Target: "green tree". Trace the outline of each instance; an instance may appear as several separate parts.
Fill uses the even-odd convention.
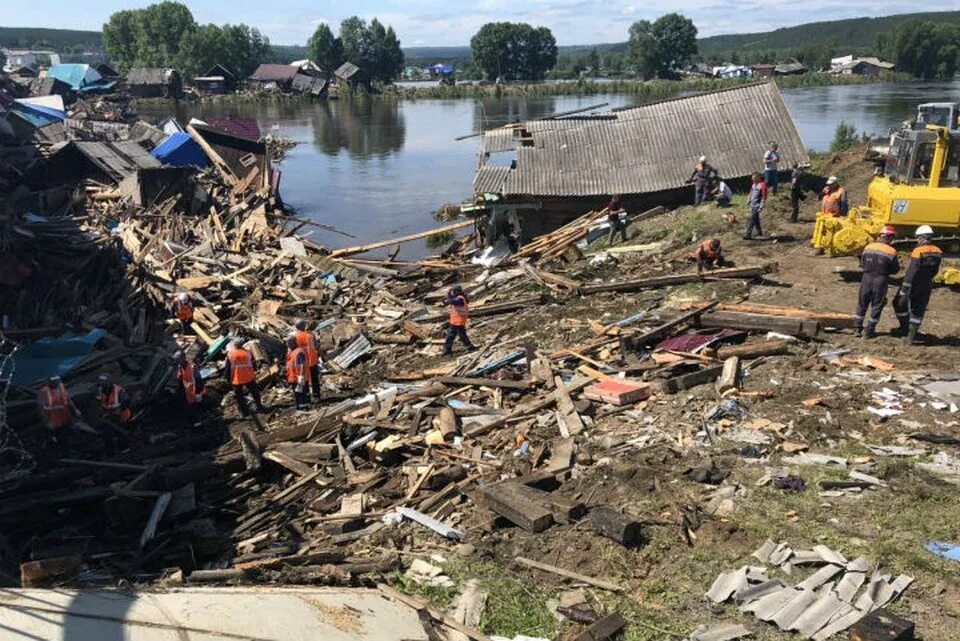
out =
[[[637,68],[637,74],[646,79],[653,77],[669,77],[673,71],[688,64],[698,52],[696,43],[697,29],[691,20],[675,12],[662,16],[652,23],[645,19],[637,22],[630,26],[627,50],[627,62]]]
[[[257,28],[252,28],[245,24],[225,25],[221,28],[223,49],[219,57],[215,62],[221,62],[243,77],[249,76],[261,64],[273,60],[273,52],[268,38],[262,35]],[[209,66],[198,72],[203,73]]]
[[[490,79],[517,80],[540,80],[557,64],[557,50],[556,41],[551,31],[545,27],[535,28],[525,23],[498,22],[485,24],[471,39],[471,49],[474,62],[482,69],[485,76]]]
[[[135,65],[137,56],[137,31],[138,27],[137,16],[138,11],[124,10],[113,13],[107,23],[103,25],[102,36],[105,48],[112,61],[122,72]]]
[[[137,49],[136,61],[138,66],[157,67],[168,66],[177,61],[181,42],[186,35],[197,27],[189,8],[180,3],[166,0],[152,5],[136,13],[137,28],[135,41]]]
[[[344,61],[344,50],[342,40],[334,35],[327,23],[320,23],[308,42],[308,57],[329,75],[339,67]]]
[[[596,48],[592,48],[589,52],[586,58],[586,65],[594,75],[600,74],[600,67],[601,67],[599,54]]]
[[[211,24],[196,27],[184,35],[180,43],[177,62],[176,66],[188,77],[194,77],[204,73],[215,64],[225,59],[225,42],[223,30],[219,26]],[[228,64],[232,69],[232,65]]]
[[[841,121],[837,126],[835,130],[835,134],[830,147],[831,152],[842,152],[856,145],[860,141],[854,126]]]
[[[344,58],[358,66],[369,81],[389,83],[399,77],[404,68],[404,57],[399,40],[392,27],[386,28],[375,17],[369,24],[355,15],[341,22],[340,35]]]
[[[878,48],[883,56],[892,60],[900,71],[906,72],[923,79],[939,78],[944,79],[953,77],[960,64],[960,27],[954,24],[915,20],[911,20],[886,33],[881,33],[878,37]]]

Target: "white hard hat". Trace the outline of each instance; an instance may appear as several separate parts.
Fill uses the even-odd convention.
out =
[[[698,161],[702,163],[707,161],[707,157],[705,156],[700,156]]]
[[[235,350],[239,348],[239,341],[235,340],[232,340],[228,343],[227,348],[229,350]]]
[[[933,236],[934,232],[930,225],[922,225],[915,230],[915,236],[919,237],[922,236]]]
[[[838,181],[837,177],[835,176],[830,176],[827,180],[826,184],[828,185],[832,185],[837,183]]]
[[[109,377],[105,374],[102,374],[98,376],[98,381],[101,383],[105,383],[109,381]]]
[[[182,302],[188,302],[189,300],[189,295],[186,293],[180,293],[179,296],[179,300]]]

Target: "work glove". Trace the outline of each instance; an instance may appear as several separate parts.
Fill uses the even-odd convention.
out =
[[[301,386],[305,384],[305,378],[303,375],[299,375],[301,376],[298,376],[297,381],[298,386]]]

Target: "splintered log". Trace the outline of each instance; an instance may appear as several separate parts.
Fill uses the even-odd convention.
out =
[[[714,311],[708,314],[701,315],[697,321],[698,326],[708,328],[726,328],[749,331],[776,332],[812,338],[818,335],[821,327],[820,322],[809,319],[726,311]]]
[[[729,390],[738,388],[740,376],[740,359],[736,356],[729,356],[724,362],[721,374],[716,383],[717,392],[721,394]]]
[[[608,292],[625,292],[679,285],[694,282],[721,279],[750,279],[759,277],[777,270],[777,263],[770,263],[762,266],[738,268],[720,269],[701,274],[696,272],[685,274],[640,279],[599,285],[584,286],[579,289],[580,293],[584,295]]]
[[[726,311],[799,318],[821,322],[822,327],[845,328],[853,328],[855,321],[854,315],[806,309],[755,304],[736,304],[722,303],[717,307],[718,311]]]
[[[485,305],[470,308],[469,314],[471,318],[495,315],[511,312],[521,308],[540,305],[544,302],[544,297],[542,294],[500,303]],[[439,312],[418,317],[414,320],[421,323],[430,322],[436,322],[447,318],[447,312]]]
[[[41,587],[55,583],[73,580],[79,575],[83,559],[79,556],[64,556],[27,562],[20,564],[21,584],[23,588]]]
[[[572,641],[607,641],[611,639],[625,627],[627,623],[623,616],[618,613],[614,613],[596,621],[588,626],[584,631],[572,638]]]
[[[526,530],[535,533],[543,532],[553,524],[553,517],[551,511],[518,492],[508,484],[500,483],[501,484],[481,486],[480,491],[485,505],[494,512]]]
[[[723,360],[735,356],[744,359],[756,358],[762,356],[784,354],[788,352],[791,342],[786,340],[772,340],[770,341],[765,341],[746,343],[739,345],[731,345],[720,347],[717,351],[717,358]]]
[[[722,374],[723,366],[719,365],[702,369],[701,370],[671,378],[664,381],[658,381],[655,383],[664,393],[674,393],[714,381]]]
[[[585,504],[573,499],[568,499],[543,490],[513,481],[506,481],[498,484],[504,486],[509,492],[545,507],[549,510],[557,523],[566,524],[572,523],[583,517],[586,512]]]
[[[622,514],[607,506],[602,506],[590,510],[590,525],[595,532],[603,536],[611,539],[627,547],[632,547],[642,545],[644,540],[641,523],[626,515]]]
[[[473,226],[474,220],[467,220],[422,232],[376,242],[368,244],[338,249],[331,252],[330,256],[334,258],[343,257],[366,252],[385,247],[389,247],[397,244],[426,238],[433,235],[445,233]]]

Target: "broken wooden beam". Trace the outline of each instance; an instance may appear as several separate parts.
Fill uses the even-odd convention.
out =
[[[671,286],[716,279],[750,279],[759,277],[777,270],[777,263],[769,263],[761,266],[737,268],[721,269],[701,274],[694,272],[690,273],[624,281],[598,285],[582,286],[579,290],[582,295],[610,292],[626,292]]]
[[[577,582],[583,583],[614,592],[620,592],[625,591],[623,587],[611,582],[570,571],[554,566],[529,559],[518,555],[514,560],[518,563],[525,566],[545,572],[571,579]]]
[[[531,386],[530,381],[499,380],[480,377],[441,376],[433,380],[447,385],[458,386],[484,386],[498,388],[518,390],[529,390]]]
[[[654,383],[663,393],[675,393],[679,391],[689,389],[693,387],[715,381],[722,374],[723,365],[704,368],[700,370],[661,381],[657,381]]]
[[[717,349],[716,355],[718,359],[723,360],[735,356],[744,359],[756,358],[762,356],[784,354],[788,352],[792,341],[784,340],[771,340],[769,341],[759,341],[735,345],[729,345],[723,346]]]
[[[521,308],[541,305],[545,299],[545,295],[540,294],[527,297],[505,302],[471,307],[469,313],[470,317],[474,318],[511,312]],[[414,320],[419,323],[435,322],[443,320],[447,318],[448,312],[444,311],[417,317]]]
[[[20,567],[21,579],[21,586],[25,588],[48,586],[55,583],[69,582],[78,576],[82,565],[82,558],[78,555],[44,559],[22,563]]]
[[[446,233],[473,226],[474,222],[473,219],[459,222],[425,231],[394,238],[375,242],[367,244],[337,249],[331,252],[330,256],[333,258],[343,257],[366,252],[381,248],[416,240],[439,234]]]
[[[573,637],[571,641],[609,641],[626,626],[626,621],[623,616],[618,613],[614,613],[597,620],[580,633]]]
[[[737,356],[730,356],[724,360],[720,376],[717,380],[715,386],[718,393],[722,394],[730,390],[739,388],[740,380],[740,358]]]
[[[544,506],[532,500],[514,487],[509,483],[500,483],[481,486],[480,491],[484,505],[496,513],[522,528],[533,533],[539,533],[550,527],[553,523],[553,516],[550,510]]]
[[[645,542],[642,529],[642,523],[607,506],[602,506],[591,509],[589,516],[591,528],[598,534],[615,541],[627,547],[633,547],[641,545]]]
[[[821,327],[819,321],[798,318],[750,313],[722,311],[713,311],[707,314],[700,315],[696,322],[697,326],[708,328],[726,328],[749,331],[775,332],[811,338],[818,336]]]

